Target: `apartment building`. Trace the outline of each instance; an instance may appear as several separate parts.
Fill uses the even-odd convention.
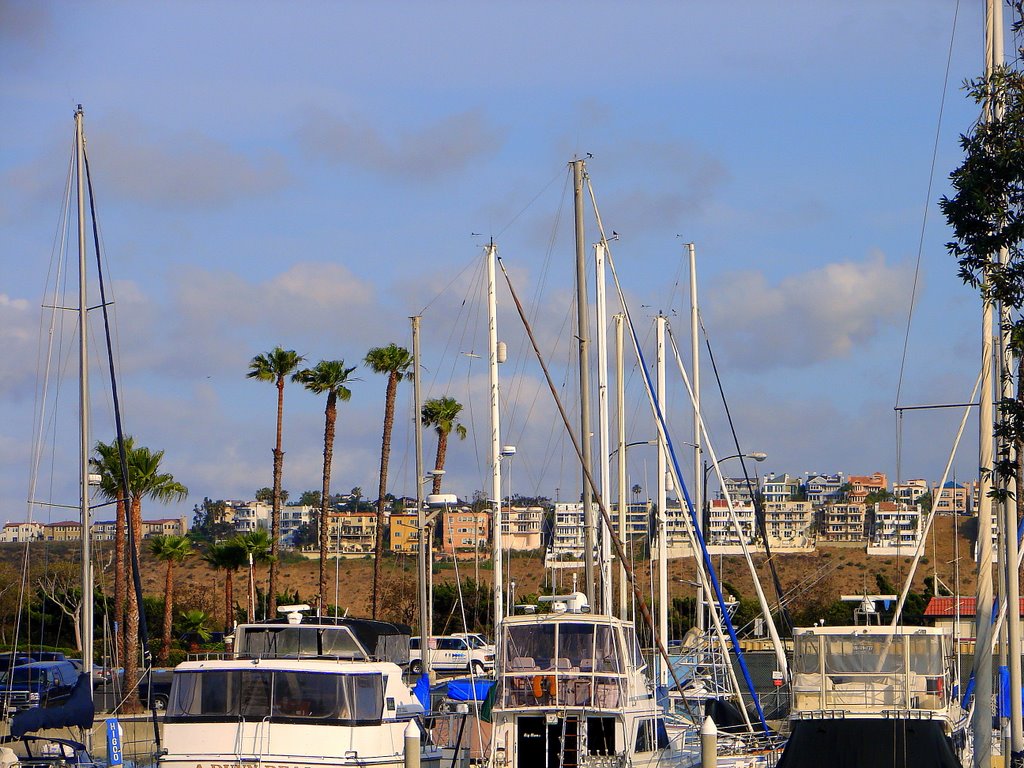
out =
[[[800,493],[801,479],[787,474],[779,475],[772,473],[764,478],[762,485],[763,502],[786,502]]]
[[[912,479],[901,483],[894,483],[893,488],[894,500],[898,503],[908,505],[915,505],[922,496],[929,492],[928,482],[924,479]],[[927,512],[931,510],[924,510]]]
[[[417,513],[409,514],[392,514],[390,521],[389,547],[392,552],[401,553],[414,553],[418,551],[419,545],[419,529]]]
[[[814,504],[809,501],[765,502],[764,509],[765,528],[769,546],[782,549],[789,548],[805,548],[813,546],[814,542],[812,531],[814,520]]]
[[[503,550],[516,551],[538,550],[543,544],[543,530],[544,508],[539,506],[519,507],[504,508],[502,514],[501,546]]]
[[[842,487],[845,483],[844,474],[840,472],[835,474],[827,474],[809,473],[805,483],[807,500],[813,505],[819,505],[831,502],[839,501]]]
[[[343,554],[368,554],[373,552],[376,534],[376,512],[349,512],[329,511],[328,516],[328,529],[329,547],[332,552]]]
[[[723,488],[718,491],[718,498],[724,499],[726,491],[734,504],[744,505],[753,503],[753,493],[756,493],[758,486],[756,479],[752,478],[748,484],[747,479],[743,477],[723,477]]]
[[[469,506],[453,510],[445,509],[442,513],[442,538],[441,551],[452,558],[472,557],[477,554],[488,555],[488,550],[490,515],[487,511],[473,511]]]
[[[741,540],[736,524],[738,521],[743,543],[753,545],[757,532],[754,504],[733,505],[736,522],[733,521],[733,516],[730,512],[728,502],[723,499],[712,499],[708,506],[708,513],[704,533],[706,543],[710,546],[740,546]]]
[[[142,521],[142,535],[143,539],[147,539],[162,535],[169,535],[182,536],[186,534],[188,530],[185,517],[179,518],[168,518]]]
[[[948,481],[940,489],[937,483],[933,484],[931,489],[934,506],[938,514],[957,515],[968,515],[970,510],[968,503],[974,489],[969,489],[966,485],[957,483],[953,481]]]
[[[0,542],[7,543],[23,543],[29,541],[40,541],[46,539],[46,528],[42,523],[34,522],[10,522],[5,524],[0,532]]]
[[[584,551],[584,512],[582,502],[556,502],[554,506],[554,526],[548,552],[550,557],[556,560],[569,559],[582,559]]]
[[[922,535],[922,516],[920,508],[915,505],[906,505],[888,501],[874,504],[871,527],[871,536],[867,550],[868,554],[882,555],[909,554],[913,552],[920,542]]]
[[[294,544],[294,537],[300,528],[313,520],[314,507],[307,505],[286,505],[281,508],[280,539],[282,544],[290,545]]]
[[[863,542],[865,538],[866,506],[860,502],[842,502],[827,504],[821,507],[818,540],[824,542]]]
[[[252,501],[248,502],[230,502],[233,515],[232,523],[236,532],[240,534],[246,534],[261,528],[269,531],[271,527],[272,505],[264,502]]]
[[[848,480],[851,487],[851,494],[861,495],[862,494],[866,495],[875,492],[888,490],[888,482],[886,473],[876,472],[869,475],[849,475]]]

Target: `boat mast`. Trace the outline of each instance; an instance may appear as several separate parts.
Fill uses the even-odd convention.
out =
[[[421,403],[420,350],[420,315],[411,318],[412,328],[414,424],[416,477],[418,546],[418,586],[421,674],[430,677],[431,672],[429,639],[432,633],[431,620],[431,609],[428,588],[430,572],[427,525],[423,490],[425,479],[423,456],[422,428],[420,422]]]
[[[657,543],[658,571],[658,631],[660,643],[667,647],[668,639],[668,595],[666,522],[667,490],[666,476],[667,470],[667,446],[660,428],[657,450]],[[665,336],[666,318],[660,311],[656,319],[656,359],[657,399],[664,414],[666,400],[665,351]],[[664,660],[660,660],[659,684],[664,685],[668,684],[668,670]]]
[[[704,500],[706,493],[704,486],[704,478],[701,473],[702,447],[700,400],[699,351],[699,320],[697,296],[695,243],[687,243],[690,276],[690,311],[693,405],[694,410],[693,425],[694,471],[694,505],[697,512],[697,525],[702,531],[704,523]],[[696,627],[702,634],[705,629],[705,619],[703,605],[703,588],[699,584],[696,588]]]
[[[618,506],[619,538],[624,544],[627,540],[626,530],[627,510],[627,455],[625,417],[624,343],[624,326],[625,316],[620,313],[614,316],[616,343],[616,362],[618,454]],[[620,589],[619,594],[619,616],[624,620],[628,619],[629,586],[627,581],[626,564],[620,557],[619,568]]]
[[[1010,691],[1020,691],[1022,686],[1021,631],[1019,616],[1020,592],[1019,585],[1018,506],[1017,493],[1021,490],[1013,479],[1006,479],[1004,489],[1010,492],[1002,495],[1003,531],[1004,549],[1002,555],[1003,580],[1006,586],[1005,599],[1007,610],[1007,641],[1005,649],[1009,674]],[[1010,334],[1011,322],[1009,305],[1002,303],[1000,309],[1000,329],[999,380],[1003,399],[1010,402],[1014,397],[1014,362]],[[1022,720],[1022,703],[1020,695],[1010,695],[1010,749],[1013,762],[1018,764],[1024,750],[1024,724]],[[992,49],[990,70],[1004,63],[1003,35],[1003,18],[1001,4],[993,8],[992,25]],[[1005,106],[1002,99],[998,99],[991,106],[993,119],[1003,119]],[[1005,267],[1009,262],[1009,251],[1004,245],[999,252],[999,263]]]
[[[595,245],[596,294],[598,358],[598,403],[599,425],[600,491],[603,499],[610,499],[611,482],[610,477],[610,436],[608,390],[607,318],[605,281],[605,244],[601,242]],[[602,516],[600,523],[600,578],[601,614],[612,616],[611,531]],[[625,528],[620,525],[619,536],[625,538]]]
[[[575,225],[577,308],[579,356],[580,416],[580,428],[583,470],[583,490],[585,581],[584,591],[590,604],[594,604],[595,576],[594,567],[595,524],[592,500],[592,491],[587,482],[587,476],[592,465],[591,448],[589,373],[589,310],[587,297],[585,263],[583,185],[585,163],[581,158],[571,162],[573,169]]]
[[[83,673],[89,677],[88,691],[92,691],[92,667],[94,660],[93,637],[93,591],[91,561],[91,513],[89,501],[89,404],[88,362],[86,248],[84,131],[82,106],[78,105],[75,115],[78,219],[79,271],[79,330],[80,460],[81,525],[82,529],[82,633]]]
[[[496,293],[496,246],[492,240],[488,245],[486,258],[487,264],[488,344],[490,402],[492,485],[491,493],[492,505],[493,589],[495,643],[499,646],[497,652],[500,657],[501,647],[498,638],[498,629],[504,615],[501,504],[501,458],[498,359]]]
[[[991,469],[993,465],[994,394],[993,389],[993,305],[983,285],[982,346],[982,375],[979,410],[979,486],[976,630],[974,670],[975,675],[975,698],[972,716],[972,729],[974,737],[974,767],[979,768],[991,768],[992,639],[992,608],[993,604],[992,553],[991,533],[992,529]],[[995,54],[1001,46],[996,37],[997,18],[1000,14],[996,0],[986,0],[986,76],[990,76],[998,63]],[[993,114],[991,100],[985,107],[985,118],[991,121]]]

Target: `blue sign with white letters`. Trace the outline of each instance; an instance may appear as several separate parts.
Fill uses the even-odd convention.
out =
[[[111,718],[106,720],[107,740],[107,760],[108,766],[119,766],[123,765],[123,742],[122,731],[117,718]]]

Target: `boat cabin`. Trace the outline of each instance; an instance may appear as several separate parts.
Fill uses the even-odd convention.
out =
[[[820,717],[822,712],[843,712],[847,716],[877,717],[885,713],[921,711],[922,716],[931,717],[931,713],[946,712],[953,700],[951,693],[953,681],[949,663],[952,657],[951,638],[947,633],[931,627],[884,627],[876,626],[817,627],[795,630],[792,670],[792,718]]]

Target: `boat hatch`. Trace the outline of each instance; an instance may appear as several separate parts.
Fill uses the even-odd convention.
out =
[[[380,673],[352,673],[342,674],[254,668],[250,669],[178,671],[174,676],[166,716],[166,722],[180,722],[233,719],[260,720],[267,718],[285,720],[298,718],[323,722],[355,724],[376,724],[382,722],[384,701],[383,694],[384,680]]]
[[[583,621],[555,621],[506,624],[504,631],[503,707],[557,707],[619,708],[625,701],[625,677],[628,670],[620,649],[622,641],[614,625]]]
[[[816,710],[842,710],[848,712],[878,713],[884,710],[944,710],[949,705],[951,681],[946,669],[947,639],[944,635],[917,630],[902,634],[857,627],[831,632],[804,630],[794,636],[793,685],[793,712]]]

